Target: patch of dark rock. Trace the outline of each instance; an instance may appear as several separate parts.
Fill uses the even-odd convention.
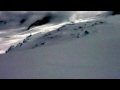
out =
[[[118,11],[113,11],[112,15],[116,15],[120,14],[120,13],[119,9]]]
[[[45,45],[45,42],[44,42],[42,43],[41,44],[41,45]]]
[[[8,22],[4,21],[0,21],[0,26],[2,24],[6,24]]]
[[[90,32],[86,31],[85,30],[84,35],[88,35],[89,33]]]
[[[20,24],[22,24],[27,20],[23,19],[21,21],[20,19]]]
[[[47,16],[46,16],[42,19],[36,21],[29,26],[27,30],[29,30],[31,27],[36,26],[47,24],[49,21],[50,23],[50,21],[52,17],[49,15]]]

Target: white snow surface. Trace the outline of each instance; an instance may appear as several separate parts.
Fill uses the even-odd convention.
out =
[[[25,43],[20,39],[20,41],[15,42],[15,37],[19,37],[19,35],[16,35],[15,32],[10,34],[12,34],[14,39],[11,42],[14,43],[15,47],[11,51],[6,54],[4,54],[0,55],[0,78],[3,79],[36,79],[119,79],[120,77],[120,41],[120,15],[114,15],[116,16],[111,16],[103,18],[84,20],[84,22],[79,20],[71,23],[71,25],[69,22],[63,23],[57,25],[53,25],[49,24],[48,26],[45,25],[37,27],[34,28],[29,31],[22,32],[21,28],[22,35],[27,35],[22,38],[25,39],[29,34],[33,35],[27,39]],[[23,46],[18,46],[17,44],[21,42]],[[89,32],[89,34],[85,34],[85,30]],[[6,32],[2,32],[2,34],[6,34]],[[0,40],[4,41],[2,37]],[[5,42],[7,44],[10,42]],[[3,52],[3,50],[0,51]]]

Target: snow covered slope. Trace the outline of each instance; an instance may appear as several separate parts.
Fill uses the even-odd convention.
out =
[[[33,35],[28,37],[25,43],[21,46],[15,46],[15,48],[6,54],[0,55],[0,78],[32,78],[64,78],[96,78],[108,79],[109,78],[120,78],[120,71],[119,73],[120,67],[120,40],[119,42],[120,36],[120,15],[115,15],[117,16],[110,16],[110,17],[92,20],[86,22],[74,23],[70,24],[68,23],[59,28],[60,25],[56,26],[58,30],[50,31],[46,33],[37,33]],[[40,27],[35,27],[38,28]]]
[[[111,15],[112,12],[110,11],[4,11],[6,12],[0,11],[0,54],[4,54],[8,49],[8,52],[12,48],[16,47],[17,44],[17,50],[19,45],[20,46],[23,45],[23,40],[24,42],[28,41],[29,37],[27,36],[31,36],[32,33],[32,38],[30,37],[31,38],[30,42],[34,40],[33,37],[36,39],[37,38],[35,34],[39,33],[38,36],[40,39],[40,36],[50,31],[57,29],[62,26],[69,23],[68,21],[72,21],[77,20],[74,22],[79,22],[78,18],[79,19],[84,19],[89,17],[89,20],[92,17],[101,17]],[[36,45],[37,45],[38,42],[36,42]],[[81,20],[84,21],[86,20]],[[31,47],[34,47],[35,45],[34,46]],[[27,45],[26,47],[28,47]],[[23,46],[22,47],[23,49]]]
[[[11,51],[22,50],[28,49],[32,49],[37,47],[46,46],[54,45],[60,43],[69,41],[79,38],[83,37],[90,33],[94,33],[97,31],[94,29],[92,29],[96,26],[98,26],[106,23],[106,21],[104,21],[105,16],[103,19],[103,17],[101,18],[92,18],[84,20],[77,20],[73,22],[68,22],[55,25],[48,25],[40,26],[36,28],[31,29],[29,32],[30,32],[30,35],[28,36],[21,42],[16,45],[13,46],[9,48],[6,52],[7,53]],[[33,36],[31,33],[34,33]],[[36,33],[34,32],[37,31]]]

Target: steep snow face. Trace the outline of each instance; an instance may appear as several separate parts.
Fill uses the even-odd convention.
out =
[[[62,28],[55,29],[54,31],[50,31],[49,33],[45,33],[41,35],[40,33],[35,34],[31,36],[27,37],[28,42],[24,43],[27,45],[24,45],[20,48],[16,48],[14,52],[10,52],[6,54],[0,55],[0,78],[19,78],[17,79],[26,78],[32,79],[30,78],[53,79],[61,79],[67,78],[72,79],[70,78],[76,79],[80,78],[87,79],[118,79],[120,78],[120,71],[119,73],[120,67],[120,40],[119,42],[120,36],[120,24],[119,26],[120,20],[120,15],[115,15],[117,16],[113,16],[87,22],[77,23],[68,23],[62,26]],[[30,49],[27,49],[28,46],[30,48],[35,45],[33,44],[41,40],[46,40],[46,43],[42,43],[41,42],[42,46],[35,46],[39,48]],[[50,38],[53,34],[55,37]],[[82,30],[79,26],[83,26]],[[22,49],[21,51],[17,49]],[[57,37],[55,36],[59,36],[61,37]]]

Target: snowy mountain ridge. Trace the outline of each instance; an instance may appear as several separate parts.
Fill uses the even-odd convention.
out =
[[[98,20],[96,19],[93,21],[78,23],[70,23],[53,26],[54,25],[48,25],[48,27],[45,25],[30,29],[30,32],[26,31],[25,31],[23,35],[25,35],[26,34],[21,42],[26,38],[25,43],[20,47],[21,43],[14,49],[6,54],[0,55],[0,78],[4,79],[59,79],[119,79],[120,77],[120,71],[119,73],[120,67],[120,15],[116,15],[114,16],[113,16],[102,18]],[[40,30],[44,32],[40,33]],[[15,44],[16,46],[19,42]],[[83,28],[79,27],[82,26]],[[35,34],[34,32],[35,29]],[[43,41],[45,42],[40,42]],[[36,49],[35,47],[36,44]]]
[[[93,30],[90,30],[87,28],[89,28],[99,25],[103,24],[106,22],[103,20],[103,16],[102,18],[91,18],[84,20],[77,20],[71,23],[69,21],[67,25],[67,23],[62,25],[63,26],[57,25],[60,27],[56,27],[58,28],[53,30],[53,27],[52,30],[53,31],[47,30],[46,33],[44,29],[44,33],[40,32],[38,33],[37,31],[37,34],[31,35],[31,32],[29,36],[28,36],[21,42],[15,46],[12,45],[6,52],[7,54],[10,51],[21,50],[21,49],[25,50],[27,48],[31,49],[39,46],[39,47],[44,45],[44,46],[48,45],[47,46],[54,44],[60,43],[61,42],[65,42],[73,39],[82,37],[90,33],[95,32],[97,31]],[[39,32],[41,28],[40,27],[36,28],[39,29]],[[33,28],[34,30],[35,32],[35,28]],[[89,30],[90,31],[87,31],[87,29]],[[47,29],[49,28],[44,28]]]

